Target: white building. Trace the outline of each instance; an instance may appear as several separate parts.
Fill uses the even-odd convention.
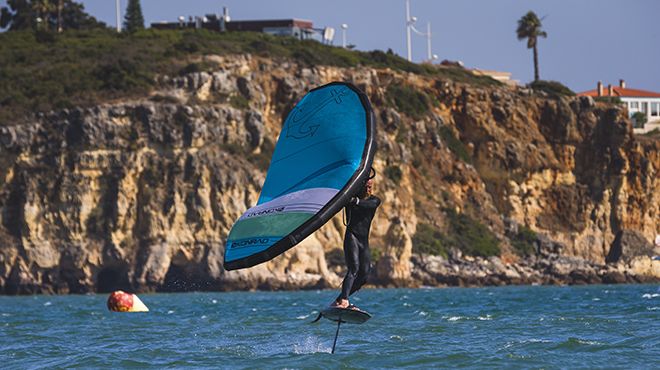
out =
[[[520,83],[520,81],[511,79],[511,72],[506,72],[491,70],[472,69],[471,72],[476,75],[480,76],[484,75],[492,78],[504,84],[511,86],[518,86]]]
[[[617,97],[626,105],[630,118],[637,112],[641,112],[646,115],[647,121],[643,128],[635,128],[634,133],[643,133],[648,132],[660,127],[660,93],[636,89],[627,88],[624,80],[620,80],[618,87],[610,85],[605,89],[600,81],[597,84],[597,89],[584,92],[577,94],[583,96],[590,96],[595,98],[600,97]]]

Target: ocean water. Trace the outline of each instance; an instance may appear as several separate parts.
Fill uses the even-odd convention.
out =
[[[107,295],[0,297],[0,369],[46,368],[287,368],[361,368],[365,369],[388,368],[604,368],[647,369],[660,367],[660,285],[618,285],[614,286],[458,288],[430,289],[365,289],[352,301],[373,314],[373,319],[361,325],[342,324],[335,354],[330,353],[337,324],[324,320],[312,325],[319,307],[327,304],[336,296],[334,291],[145,294],[139,297],[152,309],[149,313],[111,313],[104,308]]]

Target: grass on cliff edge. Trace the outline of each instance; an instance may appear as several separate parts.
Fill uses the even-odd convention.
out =
[[[328,46],[314,41],[300,41],[296,39],[249,32],[233,33],[219,33],[202,30],[167,31],[161,30],[145,30],[132,35],[118,34],[110,30],[67,31],[62,34],[35,33],[30,31],[13,31],[0,33],[0,125],[6,125],[25,118],[30,113],[97,104],[102,101],[144,95],[155,85],[155,76],[159,74],[177,75],[184,70],[192,58],[210,54],[222,55],[248,53],[265,57],[291,58],[304,65],[332,65],[342,67],[366,66],[392,69],[480,85],[499,84],[494,80],[481,76],[475,76],[460,67],[441,67],[411,63],[396,55],[380,51],[363,52]]]

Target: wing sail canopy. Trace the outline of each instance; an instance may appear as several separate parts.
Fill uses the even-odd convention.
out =
[[[340,82],[334,82],[315,89],[306,94],[291,111],[284,122],[257,205],[247,210],[236,222],[229,233],[225,247],[224,266],[226,270],[245,268],[270,260],[294,246],[320,227],[342,208],[349,198],[358,191],[368,176],[375,150],[375,124],[372,110],[366,95],[351,84]]]

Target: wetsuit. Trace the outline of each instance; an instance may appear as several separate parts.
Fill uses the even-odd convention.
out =
[[[364,199],[353,198],[346,208],[348,223],[344,240],[344,254],[348,270],[346,276],[343,281],[341,293],[337,299],[348,299],[349,296],[358,290],[366,283],[370,270],[370,258],[369,243],[368,239],[371,223],[374,217],[376,210],[381,203],[380,199],[374,196],[370,196]]]

